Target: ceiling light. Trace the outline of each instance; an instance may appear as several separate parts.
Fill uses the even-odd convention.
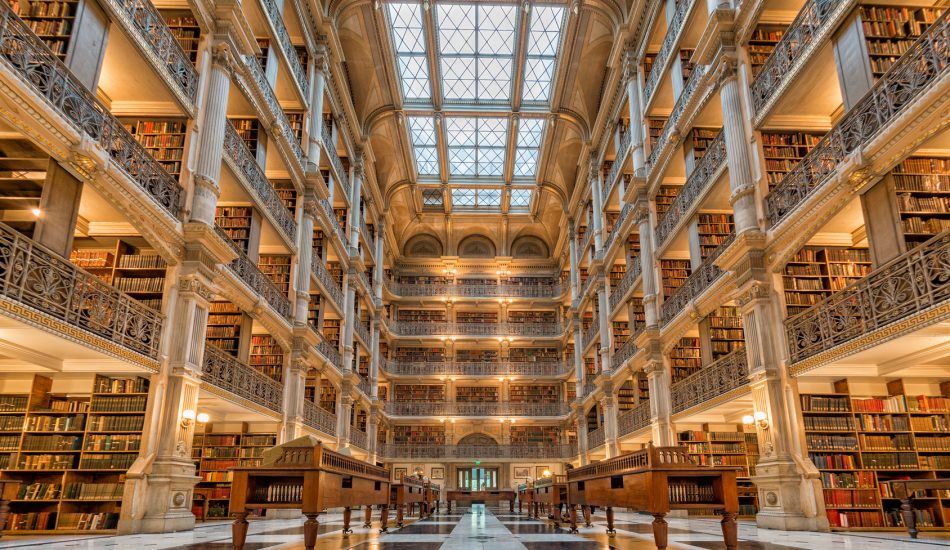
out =
[[[36,217],[39,217],[42,213],[41,209],[35,207],[31,209],[31,213]]]

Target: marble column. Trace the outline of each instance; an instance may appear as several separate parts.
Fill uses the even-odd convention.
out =
[[[718,71],[721,104],[723,119],[723,131],[731,192],[730,201],[733,205],[735,220],[735,231],[737,235],[750,230],[759,230],[755,193],[755,184],[752,174],[750,145],[751,141],[745,124],[746,116],[743,111],[735,62],[727,59],[721,62]]]
[[[602,191],[603,182],[601,176],[600,168],[592,154],[589,164],[589,171],[588,176],[590,180],[590,189],[593,206],[591,225],[594,232],[593,240],[595,252],[599,252],[602,250],[605,236],[604,234],[604,215]]]
[[[599,276],[601,280],[597,283],[598,312],[600,327],[600,335],[599,352],[601,359],[602,371],[609,374],[611,367],[611,357],[613,349],[613,341],[612,326],[609,319],[609,306],[606,288],[606,277],[601,269]]]
[[[671,418],[671,380],[670,371],[664,358],[654,352],[648,359],[644,370],[647,374],[648,380],[652,436],[653,443],[657,446],[669,446],[675,444],[674,433]]]
[[[578,265],[579,265],[577,236],[576,233],[576,221],[573,219],[568,219],[568,226],[569,252],[570,274],[571,300],[575,301],[579,299],[579,274]]]
[[[212,46],[212,55],[207,77],[207,89],[201,106],[199,143],[193,179],[194,187],[190,216],[190,221],[203,223],[209,226],[214,226],[216,205],[220,190],[219,184],[222,164],[224,139],[226,128],[228,99],[231,82],[231,74],[235,65],[235,60],[229,46],[222,41]]]
[[[606,382],[603,387],[606,396],[601,398],[600,402],[604,412],[604,423],[605,443],[607,458],[611,458],[619,454],[618,435],[618,405],[612,384]]]
[[[362,222],[360,208],[363,181],[365,177],[363,160],[361,151],[357,151],[355,154],[352,173],[349,217],[348,222],[348,242],[349,252],[351,256],[358,255],[358,246],[360,235],[360,227]]]
[[[315,172],[319,170],[319,164],[321,156],[321,151],[323,124],[323,111],[326,81],[329,70],[329,52],[326,44],[318,43],[316,47],[313,63],[314,73],[310,104],[311,108],[309,114],[308,148],[307,153],[309,164],[307,168],[308,172]],[[331,182],[327,182],[328,188]]]
[[[633,48],[629,48],[625,54],[624,63],[624,78],[626,85],[630,123],[629,132],[631,132],[630,141],[632,165],[635,173],[645,167],[645,160],[643,118],[641,112],[638,76],[638,62]]]
[[[310,368],[309,363],[306,358],[308,351],[305,342],[299,338],[295,338],[294,350],[286,356],[290,359],[285,372],[283,408],[284,412],[283,433],[280,439],[279,443],[291,441],[304,434],[303,409],[307,374]]]
[[[352,385],[349,379],[344,379],[341,385],[340,396],[337,405],[337,448],[342,449],[350,446],[350,434],[353,400],[351,394]]]
[[[382,217],[376,223],[375,261],[373,276],[374,278],[374,297],[377,307],[382,307],[384,276],[385,232],[385,223]]]
[[[370,357],[369,379],[371,391],[371,398],[374,402],[378,397],[379,370],[380,360],[380,354],[379,349],[381,337],[381,321],[377,316],[381,313],[377,311],[372,322],[371,347],[369,351]]]
[[[303,210],[297,237],[298,254],[297,259],[295,314],[295,326],[306,326],[308,322],[310,297],[310,292],[313,249],[313,238],[315,221],[318,207],[315,195],[309,189],[304,192],[303,203]]]
[[[653,231],[645,194],[641,194],[637,200],[637,210],[636,215],[638,220],[640,240],[640,252],[641,276],[643,291],[643,303],[646,327],[658,327],[659,319],[658,287],[653,248]]]

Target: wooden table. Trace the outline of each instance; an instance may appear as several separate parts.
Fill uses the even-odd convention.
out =
[[[425,501],[427,508],[427,513],[429,517],[434,513],[438,513],[440,505],[441,488],[439,484],[435,484],[430,481],[426,483],[425,490]]]
[[[889,484],[893,493],[896,498],[900,499],[901,504],[900,509],[901,516],[911,538],[916,539],[919,532],[917,528],[916,515],[914,514],[913,501],[915,492],[925,490],[935,490],[950,489],[950,479],[942,478],[944,479],[925,479],[903,480],[895,480],[884,482]]]
[[[328,508],[344,507],[344,535],[350,534],[351,506],[365,506],[364,527],[371,527],[372,505],[382,505],[380,520],[385,527],[390,496],[390,476],[388,470],[326,449],[314,438],[307,436],[267,450],[259,467],[232,467],[233,477],[230,502],[230,514],[236,517],[232,527],[233,550],[242,550],[246,540],[248,525],[247,518],[250,509],[300,509],[307,519],[304,525],[304,545],[307,550],[314,549],[318,531],[318,515]]]
[[[398,527],[403,527],[403,522],[404,510],[408,505],[411,516],[413,506],[419,504],[421,517],[425,502],[426,482],[421,477],[404,475],[400,481],[391,485],[390,498],[390,507],[396,510],[396,523]],[[385,523],[382,527],[381,532],[389,532]]]
[[[736,483],[737,468],[697,466],[691,461],[686,447],[655,447],[650,444],[648,448],[570,470],[567,475],[571,532],[577,532],[575,505],[581,505],[587,518],[591,506],[605,507],[609,534],[615,533],[613,507],[620,507],[649,513],[654,516],[653,527],[655,543],[658,549],[666,549],[668,541],[668,527],[664,516],[671,510],[703,509],[715,511],[723,516],[721,523],[725,545],[728,550],[735,550],[737,546],[737,531],[738,495]]]
[[[546,512],[549,519],[553,521],[555,527],[559,527],[560,520],[562,519],[562,508],[567,506],[568,500],[567,479],[567,475],[552,475],[554,476],[539,479],[534,482],[533,487],[533,499],[535,504],[536,510],[534,517],[539,517],[539,513]]]
[[[17,499],[19,490],[21,484],[21,480],[4,479],[0,479],[0,537],[2,537],[3,529],[6,525],[7,517],[9,513],[9,507],[10,501]]]
[[[533,500],[534,495],[531,482],[527,482],[518,485],[516,489],[518,501],[518,514],[522,513],[523,509],[523,505],[527,504],[528,510],[528,518],[534,517]]]
[[[458,503],[467,502],[472,503],[509,501],[509,511],[514,513],[514,503],[516,499],[516,494],[514,490],[508,489],[502,489],[498,490],[485,490],[481,491],[459,490],[450,490],[446,492],[447,510],[451,512],[453,500]]]

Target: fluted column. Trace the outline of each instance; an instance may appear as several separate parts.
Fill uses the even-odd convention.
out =
[[[569,252],[569,260],[570,264],[569,269],[570,276],[571,298],[573,302],[579,299],[578,277],[579,275],[578,267],[579,261],[578,256],[576,232],[576,221],[573,219],[568,219],[568,226]]]
[[[295,348],[292,353],[285,355],[289,360],[285,369],[283,410],[284,414],[283,431],[279,443],[291,441],[304,434],[303,411],[303,405],[305,398],[306,377],[310,367],[306,359],[307,350],[299,343],[295,341]]]
[[[348,448],[350,444],[350,434],[352,410],[351,384],[348,379],[344,379],[341,385],[341,391],[337,406],[337,443],[338,449]]]
[[[304,196],[300,228],[297,235],[298,258],[296,278],[295,325],[306,326],[308,321],[309,311],[311,276],[311,268],[313,252],[313,239],[315,220],[317,216],[317,204],[316,199],[311,190],[306,190]]]
[[[727,59],[721,62],[718,72],[723,123],[723,131],[731,193],[730,200],[734,209],[736,234],[740,234],[748,230],[758,230],[759,226],[755,200],[755,183],[752,176],[749,129],[746,125],[747,118],[743,111],[735,62]]]
[[[656,357],[655,355],[648,360],[644,370],[647,374],[649,389],[651,418],[652,440],[656,446],[669,446],[675,444],[671,419],[671,381],[670,372],[663,357]]]
[[[378,449],[378,438],[379,420],[380,412],[376,403],[373,403],[368,412],[367,423],[367,440],[368,462],[375,463],[377,459]]]
[[[329,53],[326,43],[317,43],[313,62],[314,70],[314,77],[311,95],[309,119],[309,139],[307,155],[310,165],[307,171],[317,171],[321,156],[321,151],[323,120],[323,111],[326,79],[329,69]]]
[[[385,243],[385,223],[382,217],[376,223],[375,259],[374,272],[374,288],[375,299],[380,305],[383,295],[384,274],[385,264],[384,266]]]
[[[607,458],[611,458],[619,454],[618,435],[618,403],[611,384],[604,384],[604,390],[606,395],[600,401],[604,411],[604,423],[605,443]]]
[[[657,326],[659,321],[658,287],[653,248],[652,227],[645,195],[640,195],[637,200],[637,210],[640,240],[640,251],[641,273],[643,292],[643,302],[645,318],[645,323],[647,327]]]
[[[356,292],[355,273],[354,268],[350,267],[348,272],[344,278],[344,286],[345,298],[341,344],[342,345],[343,365],[340,367],[344,375],[349,374],[352,370],[352,365],[355,351],[354,344],[354,325],[360,321],[355,315]]]
[[[194,175],[194,190],[191,207],[190,220],[212,226],[215,222],[215,209],[220,190],[219,184],[220,180],[224,139],[227,121],[227,108],[232,73],[235,61],[228,45],[224,43],[217,43],[212,48],[212,56],[207,78],[207,89],[201,109],[200,133]]]
[[[630,141],[632,165],[635,172],[643,168],[645,164],[644,135],[640,101],[638,75],[638,61],[635,55],[635,51],[631,46],[626,53],[624,63],[624,78],[626,85],[630,123],[629,132],[631,132]]]
[[[360,205],[362,184],[365,176],[363,160],[361,151],[357,151],[355,155],[352,173],[349,218],[348,222],[349,226],[348,231],[348,245],[351,255],[357,255],[361,221],[360,216]]]
[[[381,334],[380,329],[380,325],[381,321],[378,317],[378,311],[376,317],[375,315],[372,324],[371,347],[369,351],[370,355],[370,363],[369,378],[371,390],[371,398],[375,401],[378,396],[379,366],[380,362],[380,355],[379,350]]]
[[[608,374],[611,367],[610,358],[613,348],[613,338],[611,326],[609,319],[609,308],[606,287],[606,278],[602,270],[599,275],[602,279],[598,284],[597,296],[598,300],[598,314],[600,326],[600,335],[599,352],[601,359],[602,371]]]
[[[576,387],[576,399],[581,399],[583,395],[584,385],[584,369],[582,343],[582,324],[579,316],[576,312],[574,315],[574,356]]]
[[[580,417],[577,421],[577,427],[576,431],[577,437],[579,460],[582,466],[589,464],[586,417],[582,409],[578,406],[577,413]]]
[[[602,190],[603,184],[599,167],[592,154],[590,161],[589,168],[590,188],[592,197],[593,209],[591,224],[594,234],[593,238],[595,251],[597,252],[601,251],[603,247],[604,237],[603,233],[604,227],[604,216]]]

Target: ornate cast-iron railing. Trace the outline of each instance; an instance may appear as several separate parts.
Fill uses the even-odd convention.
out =
[[[348,177],[341,160],[337,152],[336,145],[330,128],[324,119],[322,124],[321,133],[322,139],[331,165],[336,173],[334,177],[348,195],[350,187]]]
[[[91,92],[87,90],[69,70],[12,10],[8,2],[0,2],[0,59],[7,69],[21,78],[22,83],[46,101],[51,110],[64,119],[77,131],[87,136],[107,153],[112,161],[155,201],[174,217],[178,218],[184,203],[184,191],[175,178],[171,176]]]
[[[388,325],[391,332],[398,336],[458,335],[491,336],[514,336],[557,337],[562,336],[564,332],[563,326],[558,323],[469,323],[390,321]]]
[[[774,96],[782,90],[786,79],[792,78],[794,67],[804,57],[803,53],[822,41],[823,36],[834,28],[834,22],[845,9],[849,9],[852,2],[841,0],[808,0],[795,19],[785,30],[780,41],[775,47],[751,85],[751,92],[753,108],[757,114],[771,102]]]
[[[389,360],[382,360],[381,366],[389,375],[404,376],[454,375],[469,376],[507,376],[511,375],[528,376],[560,376],[573,372],[573,366],[559,361],[513,362],[408,362]]]
[[[783,179],[766,197],[767,215],[772,226],[777,225],[797,209],[800,204],[836,172],[837,168],[851,153],[860,150],[880,133],[935,82],[945,75],[950,65],[950,57],[947,53],[950,43],[949,11],[945,11],[875,84],[871,89],[820,141]]]
[[[635,342],[636,336],[643,330],[642,326],[635,334],[630,336],[626,342],[614,353],[611,359],[611,369],[614,370],[618,369],[631,357],[636,354],[638,348]]]
[[[319,203],[323,209],[328,219],[328,222],[340,239],[342,243],[346,246],[348,242],[347,235],[337,220],[336,215],[331,204],[327,199],[319,200]]]
[[[589,228],[588,227],[584,234],[580,238],[578,246],[578,254],[581,255],[586,251],[592,241],[594,232],[594,228],[592,222]]]
[[[580,397],[585,398],[593,394],[597,389],[596,383],[592,380],[586,380],[583,386],[583,395]]]
[[[720,131],[707,149],[704,155],[688,178],[686,184],[682,187],[668,210],[657,225],[655,232],[655,240],[657,251],[666,242],[680,222],[685,221],[687,213],[697,204],[700,198],[714,182],[714,177],[726,163],[726,152],[723,132]]]
[[[152,53],[164,66],[179,88],[182,95],[194,102],[196,98],[198,85],[198,74],[188,55],[183,51],[164,19],[150,0],[108,0],[123,19],[134,27],[134,31],[138,33],[142,43],[148,46]]]
[[[666,122],[651,152],[646,164],[647,171],[652,171],[656,166],[662,153],[667,147],[672,137],[681,116],[692,99],[693,95],[706,75],[708,68],[702,64],[693,68],[691,73]]]
[[[606,203],[607,199],[612,191],[617,179],[619,173],[623,165],[631,143],[632,132],[628,131],[622,134],[617,150],[613,164],[609,173],[602,187],[602,200]]]
[[[651,417],[650,404],[648,400],[643,400],[631,409],[625,412],[618,417],[618,435],[621,436],[636,432],[649,426],[651,421]]]
[[[316,255],[312,255],[311,270],[318,279],[330,297],[339,307],[342,310],[344,306],[343,294],[335,279],[331,275],[324,264],[323,260]]]
[[[367,347],[369,347],[371,342],[369,332],[367,328],[363,323],[363,322],[355,318],[352,322],[354,323],[354,330]]]
[[[507,416],[530,417],[564,416],[570,412],[569,406],[565,403],[526,403],[504,402],[465,403],[453,402],[390,402],[385,403],[385,411],[389,414],[395,416],[456,416],[479,417]]]
[[[268,212],[278,228],[290,242],[296,242],[296,231],[297,227],[295,219],[266,176],[257,161],[230,122],[225,126],[224,152],[238,175],[253,194],[266,212]]]
[[[696,0],[679,0],[676,4],[675,12],[667,27],[667,32],[659,50],[655,57],[650,73],[647,77],[643,96],[645,107],[651,103],[653,93],[656,91],[662,75],[666,70],[670,55],[673,51],[674,45],[678,43],[686,20]]]
[[[260,269],[228,236],[217,224],[214,228],[218,234],[231,247],[238,257],[228,265],[229,269],[258,295],[262,296],[265,300],[282,318],[290,320],[292,315],[292,306],[287,296],[277,288],[268,276],[263,273]]]
[[[600,427],[587,433],[587,446],[589,450],[595,449],[605,443],[605,426]]]
[[[428,445],[394,444],[385,444],[380,446],[379,452],[380,456],[391,459],[424,459],[429,458],[470,459],[474,457],[481,459],[569,459],[576,455],[571,445],[565,444],[555,444],[533,445],[522,444],[502,445]]]
[[[202,381],[274,412],[281,413],[283,409],[283,386],[274,380],[251,367],[241,362],[236,358],[210,344],[206,344],[202,369]]]
[[[676,317],[690,302],[698,297],[724,274],[722,270],[713,263],[719,256],[734,241],[734,234],[727,237],[703,262],[669,298],[665,299],[661,307],[662,325],[666,324]]]
[[[368,440],[367,433],[359,429],[354,426],[351,426],[350,431],[350,435],[349,440],[351,445],[364,450],[368,450],[367,442]]]
[[[337,421],[336,415],[327,411],[313,402],[305,399],[303,402],[303,419],[305,424],[315,429],[331,435],[336,435]]]
[[[161,314],[71,263],[61,256],[26,237],[5,224],[0,223],[0,295],[20,306],[41,312],[65,323],[113,342],[151,359],[158,359],[163,320]]]
[[[864,277],[785,321],[791,365],[795,363],[911,316],[922,313],[950,299],[950,231],[946,231],[876,269]]]
[[[624,205],[617,219],[613,222],[613,226],[605,242],[604,247],[605,250],[609,250],[621,233],[622,227],[635,208],[633,204],[628,203]]]
[[[671,386],[672,413],[678,413],[710,401],[738,389],[747,387],[749,383],[748,377],[749,373],[745,348],[739,348]]]
[[[620,304],[626,294],[641,274],[641,263],[638,256],[627,263],[628,269],[620,283],[616,287],[611,289],[609,300],[610,311],[614,311]]]
[[[387,288],[390,293],[400,297],[437,296],[479,298],[513,297],[524,298],[556,298],[561,296],[566,288],[565,284],[561,283],[546,285],[514,285],[510,284],[490,285],[433,284],[397,283],[387,280]]]
[[[370,380],[361,376],[357,385],[358,390],[364,394],[367,398],[371,398],[372,394],[372,389]]]
[[[342,371],[342,367],[343,361],[337,345],[326,339],[322,334],[315,330],[319,340],[315,347],[319,353],[323,355],[327,360],[339,370]]]
[[[587,297],[588,294],[594,286],[598,283],[601,278],[600,276],[589,273],[582,287],[582,290],[580,294],[580,299],[582,300]]]
[[[291,147],[296,164],[302,165],[304,154],[300,145],[283,109],[279,103],[273,89],[261,69],[258,60],[252,56],[244,56],[244,64],[252,75],[257,86],[260,90],[274,118],[274,124],[280,128],[280,132]]]
[[[304,98],[309,101],[310,91],[309,81],[307,77],[306,71],[301,64],[295,49],[283,20],[283,15],[274,0],[261,0],[265,12],[275,32],[277,39],[294,79],[302,92]]]
[[[594,339],[599,335],[600,329],[600,323],[599,316],[595,316],[592,320],[590,326],[583,332],[582,339],[581,349],[586,349]]]
[[[372,297],[373,291],[373,286],[368,276],[363,272],[356,272],[357,277],[363,286],[365,291]]]

